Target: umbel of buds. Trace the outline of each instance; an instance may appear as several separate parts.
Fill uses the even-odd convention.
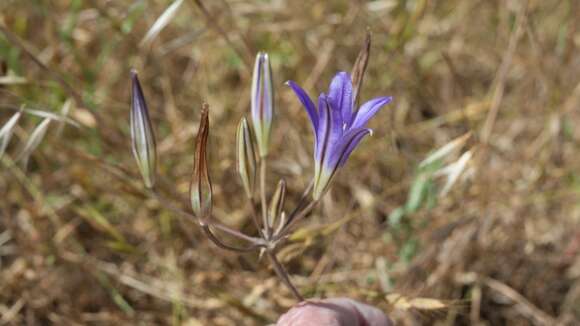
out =
[[[268,153],[268,149],[274,106],[274,93],[273,89],[271,68],[268,54],[260,52],[256,57],[253,75],[251,95],[251,114],[252,122],[256,137],[260,157],[265,157]]]
[[[237,168],[258,236],[247,235],[220,223],[212,217],[212,184],[210,178],[207,153],[209,133],[208,105],[204,104],[201,110],[201,119],[195,143],[195,152],[190,189],[190,198],[193,214],[182,211],[174,205],[167,204],[154,188],[151,192],[165,207],[195,219],[208,238],[220,248],[238,252],[256,251],[267,256],[280,279],[299,301],[304,300],[299,291],[294,287],[288,274],[276,256],[280,246],[285,242],[296,223],[309,215],[329,188],[334,178],[364,137],[372,132],[367,126],[370,119],[377,114],[382,107],[391,102],[392,98],[388,96],[374,98],[359,106],[359,99],[370,50],[370,35],[367,35],[366,42],[355,63],[352,75],[346,72],[338,72],[330,83],[328,92],[319,94],[317,106],[302,88],[292,81],[287,82],[305,109],[311,123],[314,135],[314,174],[311,183],[305,190],[293,210],[285,211],[287,188],[285,180],[281,179],[269,199],[266,184],[270,135],[274,111],[274,92],[270,62],[267,53],[259,52],[256,57],[251,90],[251,119],[242,118],[237,128],[236,140],[237,146]],[[133,151],[146,186],[150,188],[154,187],[156,163],[155,140],[144,96],[136,74],[132,70],[132,93],[131,130]],[[246,243],[246,247],[223,242],[216,232],[224,233]]]
[[[132,151],[145,184],[146,188],[152,188],[155,182],[156,168],[156,142],[150,119],[147,105],[138,77],[136,70],[131,70],[132,87],[131,102],[130,124],[132,145]]]

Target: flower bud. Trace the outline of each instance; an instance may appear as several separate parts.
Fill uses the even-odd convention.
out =
[[[151,123],[145,98],[135,70],[131,70],[132,88],[131,105],[130,124],[133,154],[137,162],[139,170],[144,180],[146,188],[152,188],[155,182],[156,168],[156,145],[155,138]]]
[[[242,118],[237,129],[237,168],[245,191],[248,198],[252,198],[255,183],[256,173],[256,157],[252,135],[246,119]]]
[[[281,179],[279,182],[275,192],[271,200],[269,208],[270,225],[274,225],[277,218],[279,218],[282,212],[284,206],[286,191],[286,184],[284,179]]]
[[[200,223],[204,224],[204,220],[211,215],[212,201],[212,187],[207,164],[207,143],[209,131],[208,105],[204,103],[202,109],[200,123],[196,139],[194,163],[192,178],[190,188],[190,196],[192,209],[196,216],[200,219]]]
[[[268,152],[269,139],[274,107],[274,92],[273,88],[271,68],[268,55],[260,51],[256,57],[253,75],[251,98],[251,114],[253,126],[258,146],[258,150],[261,158],[267,156]]]

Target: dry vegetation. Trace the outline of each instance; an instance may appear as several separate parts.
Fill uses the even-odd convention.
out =
[[[356,151],[329,194],[280,255],[305,297],[347,296],[377,305],[402,325],[579,325],[580,319],[580,130],[576,126],[580,121],[580,2],[575,0],[485,1],[314,1],[186,0],[168,26],[148,45],[139,43],[170,1],[40,0],[1,0],[0,9],[0,39],[0,122],[2,126],[21,106],[60,114],[66,100],[74,101],[68,116],[81,126],[52,122],[42,143],[32,155],[26,169],[15,160],[40,118],[26,112],[18,123],[0,169],[0,324],[25,325],[168,325],[262,325],[270,322],[296,302],[266,263],[253,254],[242,256],[222,251],[206,240],[196,225],[161,207],[144,189],[131,156],[128,123],[131,66],[138,68],[157,130],[163,193],[185,209],[195,134],[202,100],[211,104],[211,164],[216,202],[214,212],[221,221],[249,233],[253,230],[235,171],[235,125],[249,109],[250,73],[253,55],[260,49],[271,53],[277,89],[277,113],[273,136],[272,180],[283,176],[289,184],[291,208],[312,175],[310,126],[302,109],[283,81],[291,79],[299,82],[312,94],[325,90],[336,70],[350,70],[369,27],[373,34],[373,47],[362,100],[381,95],[394,95],[395,101],[372,121],[375,134]],[[405,217],[403,232],[387,220],[392,211],[405,203],[417,164],[432,150],[469,131],[474,133],[467,146],[476,150],[467,177],[435,205]]]

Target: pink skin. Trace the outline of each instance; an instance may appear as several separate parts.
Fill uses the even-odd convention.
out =
[[[306,326],[310,325],[315,326],[390,326],[394,325],[390,320],[383,312],[376,308],[347,298],[331,298],[322,300],[310,300],[302,302],[290,309],[288,312],[281,316],[276,325],[279,326]]]

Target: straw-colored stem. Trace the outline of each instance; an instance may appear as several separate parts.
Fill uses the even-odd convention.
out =
[[[303,218],[311,212],[314,207],[318,204],[318,200],[313,200],[306,206],[301,210],[300,209],[297,213],[290,217],[281,231],[275,238],[274,241],[276,241],[282,238],[287,235],[293,225],[294,225]]]
[[[260,225],[259,218],[259,214],[256,208],[257,204],[254,198],[250,198],[250,203],[252,219],[261,237],[264,239],[266,238],[262,228]]]
[[[287,222],[291,222],[294,217],[297,214],[307,205],[306,202],[312,189],[314,184],[314,180],[311,180],[307,187],[305,189],[301,197],[293,211],[289,214],[287,221]]]
[[[202,224],[200,223],[201,226],[203,231],[210,240],[219,247],[223,249],[241,253],[255,250],[258,246],[257,244],[253,244],[242,248],[233,246],[223,243],[220,239],[215,236],[207,224]]]
[[[267,214],[266,186],[266,178],[267,162],[264,156],[260,161],[260,189],[261,205],[263,225],[265,230],[265,235],[268,239],[271,235],[271,228],[269,224],[269,220]]]
[[[283,266],[278,260],[274,252],[267,250],[267,254],[271,261],[275,271],[278,276],[282,281],[290,290],[297,300],[304,301],[303,297],[292,283],[287,272]]]

